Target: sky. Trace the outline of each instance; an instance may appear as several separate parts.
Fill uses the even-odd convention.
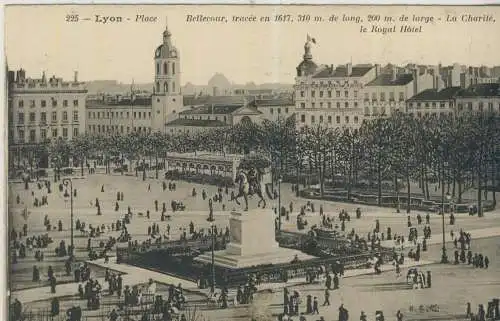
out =
[[[154,81],[154,50],[162,41],[162,34],[167,20],[174,44],[180,52],[181,84],[188,82],[204,86],[215,73],[223,73],[229,80],[239,84],[248,82],[263,83],[274,82],[293,83],[296,67],[302,59],[307,33],[318,42],[311,49],[316,64],[375,63],[387,63],[404,64],[408,63],[437,64],[500,65],[500,7],[350,6],[336,6],[190,5],[121,5],[77,5],[32,5],[28,6],[7,6],[5,13],[5,49],[9,69],[25,68],[29,77],[40,77],[44,70],[48,76],[54,75],[72,80],[74,70],[78,70],[80,80],[115,80],[126,83],[145,83]],[[372,23],[366,21],[368,14],[392,17],[397,20],[403,13],[412,19],[412,15],[439,18],[443,20],[424,24],[421,33],[413,34],[395,33],[385,34],[360,32],[361,25],[371,28]],[[188,14],[211,16],[253,16],[259,17],[277,14],[290,14],[295,21],[291,23],[230,22],[226,23],[190,23],[185,20]],[[298,15],[320,16],[326,20],[332,15],[338,15],[340,20],[343,14],[360,17],[365,21],[361,24],[350,22],[297,23]],[[461,14],[492,14],[496,22],[480,23],[445,23],[447,15],[457,15],[459,20]],[[95,22],[95,16],[122,16],[125,22],[104,24]],[[156,17],[156,22],[134,22],[137,15]],[[77,15],[90,21],[66,22],[66,15]],[[398,30],[402,23],[396,22]]]

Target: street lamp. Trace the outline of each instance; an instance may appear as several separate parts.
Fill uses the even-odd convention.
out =
[[[74,248],[74,233],[73,212],[73,192],[72,179],[70,178],[65,178],[62,180],[62,184],[66,187],[64,195],[65,198],[70,198],[70,207],[71,227],[71,247],[70,256],[73,256]],[[67,188],[69,184],[70,192],[68,196],[68,192]]]
[[[213,294],[215,290],[215,259],[214,255],[215,249],[214,250],[215,242],[215,235],[214,230],[215,226],[213,222],[210,223],[211,231],[211,275],[212,279],[211,286],[211,293]]]
[[[278,180],[278,220],[278,231],[281,231],[282,220],[281,205],[281,184],[282,180],[281,175]]]
[[[444,201],[446,197],[447,202],[449,203],[451,199],[451,196],[448,192],[445,196],[444,191],[444,181],[441,182],[442,186],[442,250],[441,263],[445,264],[448,263],[448,259],[446,251],[445,234],[445,208]]]

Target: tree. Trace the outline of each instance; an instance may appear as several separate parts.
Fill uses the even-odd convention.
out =
[[[294,149],[296,129],[295,128],[295,120],[293,116],[286,118],[280,118],[274,121],[266,120],[263,121],[261,127],[260,143],[264,151],[270,156],[273,168],[278,170],[273,172],[274,181],[285,172],[289,170],[288,160],[290,160],[290,156]]]
[[[60,181],[60,171],[63,166],[68,163],[69,158],[71,153],[71,149],[68,141],[63,139],[62,137],[58,137],[51,142],[49,150],[50,150],[51,160],[54,165],[54,182]]]
[[[390,172],[390,154],[392,139],[391,141],[392,134],[389,120],[381,118],[365,123],[363,129],[363,143],[365,147],[367,158],[364,160],[369,162],[368,166],[373,167],[372,170],[376,176],[377,184],[378,205],[381,206],[382,196],[382,181],[386,174]]]
[[[87,135],[80,135],[76,137],[71,141],[71,155],[79,160],[80,165],[81,169],[81,176],[84,177],[84,165],[85,161],[92,149],[91,142],[91,138]]]
[[[323,198],[324,194],[325,175],[329,146],[330,129],[324,126],[318,125],[312,127],[305,127],[304,132],[306,145],[309,150],[309,157],[308,161],[316,171],[318,173],[320,188],[320,194]]]

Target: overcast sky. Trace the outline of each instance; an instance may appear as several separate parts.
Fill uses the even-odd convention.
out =
[[[223,73],[229,80],[238,83],[293,82],[296,66],[301,61],[307,33],[316,38],[317,44],[312,47],[313,60],[319,64],[369,63],[388,63],[405,64],[409,62],[429,64],[450,64],[454,62],[476,65],[499,65],[500,39],[500,7],[404,7],[320,6],[150,6],[11,6],[6,9],[6,53],[10,69],[25,68],[29,77],[39,77],[44,69],[49,76],[54,75],[72,79],[74,70],[78,70],[80,80],[108,79],[128,83],[133,79],[136,83],[153,82],[154,70],[153,57],[155,48],[162,42],[162,34],[167,16],[174,44],[180,52],[181,62],[182,83],[205,84],[217,72]],[[271,15],[275,13],[291,14],[296,21],[298,14],[320,15],[327,18],[332,14],[360,15],[366,22],[367,14],[389,15],[397,19],[401,14],[427,16],[432,16],[443,19],[423,26],[423,32],[418,34],[393,34],[385,35],[359,32],[361,25],[353,23],[225,23],[186,23],[186,15],[228,16]],[[444,23],[448,14],[459,16],[467,13],[476,15],[491,14],[497,19],[495,23]],[[108,16],[119,16],[132,19],[119,24],[101,24],[94,22],[95,15]],[[157,16],[157,23],[134,23],[136,15]],[[69,23],[65,21],[66,14],[79,14],[80,19],[87,17],[92,20]]]

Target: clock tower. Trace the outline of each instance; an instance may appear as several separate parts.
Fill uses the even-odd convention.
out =
[[[154,55],[155,78],[152,99],[152,131],[165,132],[165,124],[175,118],[177,113],[183,108],[183,98],[181,93],[180,74],[180,56],[178,50],[172,45],[171,34],[166,25],[163,35],[163,43],[156,48]]]

